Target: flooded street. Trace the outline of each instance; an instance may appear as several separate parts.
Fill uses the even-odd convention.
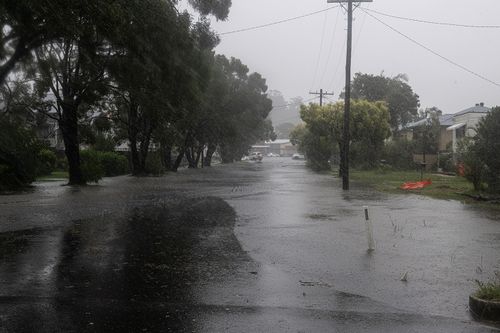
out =
[[[105,179],[100,185],[77,188],[61,186],[62,182],[38,183],[32,193],[0,196],[0,330],[7,332],[102,331],[243,332],[491,332],[496,330],[473,322],[468,313],[468,297],[476,288],[475,280],[488,281],[500,267],[500,213],[463,205],[455,201],[438,200],[412,195],[382,194],[355,183],[349,193],[342,192],[339,179],[326,174],[316,174],[305,168],[304,162],[283,158],[265,158],[263,163],[246,162],[197,170],[185,170],[159,178],[118,177]],[[363,207],[367,205],[374,228],[375,251],[368,253]]]

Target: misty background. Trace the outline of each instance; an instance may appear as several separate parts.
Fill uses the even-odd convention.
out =
[[[354,12],[352,74],[359,72],[393,77],[401,73],[406,74],[413,89],[420,96],[421,108],[437,107],[445,113],[455,113],[481,102],[488,106],[499,105],[500,79],[499,53],[500,49],[500,28],[476,28],[431,24],[386,16],[379,13],[412,19],[468,25],[499,25],[500,2],[496,0],[465,1],[461,0],[423,0],[417,1],[375,0],[371,3],[364,3]],[[324,99],[325,103],[337,100],[343,89],[345,77],[346,11],[337,4],[327,4],[325,0],[233,0],[229,18],[225,21],[212,21],[213,28],[220,34],[221,41],[216,52],[241,59],[253,71],[261,73],[267,80],[269,95],[275,107],[271,114],[274,126],[279,128],[279,124],[300,122],[298,112],[300,103],[319,102],[319,96],[308,93],[323,89],[335,95]],[[298,19],[251,30],[233,33],[234,31],[294,18],[323,10],[325,11]],[[424,46],[417,45],[403,36],[405,35]],[[455,64],[445,61],[442,57],[446,58]]]

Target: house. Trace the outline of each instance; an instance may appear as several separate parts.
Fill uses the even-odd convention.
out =
[[[484,103],[479,103],[472,107],[464,110],[457,113],[453,115],[453,124],[446,129],[451,133],[451,140],[453,152],[455,153],[457,148],[457,144],[460,139],[466,137],[474,137],[476,134],[476,129],[478,124],[480,120],[488,114],[492,110],[489,108],[484,106]]]
[[[432,165],[438,162],[440,153],[449,152],[450,147],[453,153],[456,153],[458,142],[465,137],[474,137],[476,134],[476,128],[480,120],[492,110],[484,105],[484,103],[479,103],[474,106],[466,109],[454,114],[445,114],[439,116],[440,130],[438,138],[438,149],[437,154],[427,154],[424,158],[423,154],[414,154],[413,158],[416,163],[421,163],[425,161],[427,168],[431,168]],[[415,122],[408,124],[400,131],[399,135],[409,140],[413,140],[413,130],[418,127],[423,126],[427,123],[428,119],[422,119]]]

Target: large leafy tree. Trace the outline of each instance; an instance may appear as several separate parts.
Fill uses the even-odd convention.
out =
[[[88,106],[93,104],[105,95],[107,78],[106,71],[106,63],[110,55],[107,45],[94,30],[90,23],[87,31],[55,40],[43,46],[36,51],[39,73],[36,78],[39,93],[48,93],[48,100],[52,100],[54,113],[49,114],[57,119],[62,133],[69,170],[69,184],[85,184],[80,165],[79,140],[79,120],[87,114]],[[82,16],[81,20],[88,20],[88,17]]]
[[[330,167],[328,161],[336,151],[341,153],[343,136],[343,114],[344,106],[342,102],[334,103],[322,107],[316,104],[303,105],[301,109],[301,117],[305,124],[305,130],[296,127],[292,135],[294,141],[301,140],[301,148],[307,155],[309,163],[314,169],[326,169]],[[351,152],[351,158],[356,165],[362,167],[372,167],[376,165],[382,151],[384,140],[390,136],[389,115],[385,102],[370,102],[363,100],[358,100],[352,102],[350,115],[351,121],[350,134],[351,140],[350,144],[353,148]],[[298,134],[302,136],[297,139]]]
[[[378,101],[386,101],[390,116],[390,124],[393,131],[398,131],[401,127],[414,120],[418,117],[418,109],[420,105],[419,96],[416,94],[408,83],[408,79],[406,75],[400,74],[394,77],[387,77],[382,74],[378,75],[356,73],[352,82],[352,88],[351,97],[354,99],[362,99],[373,102]]]

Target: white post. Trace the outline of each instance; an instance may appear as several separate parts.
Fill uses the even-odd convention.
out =
[[[375,250],[375,244],[373,234],[373,226],[371,221],[369,218],[368,210],[368,206],[363,206],[364,211],[365,215],[365,223],[367,235],[368,245],[368,251],[370,252]]]

